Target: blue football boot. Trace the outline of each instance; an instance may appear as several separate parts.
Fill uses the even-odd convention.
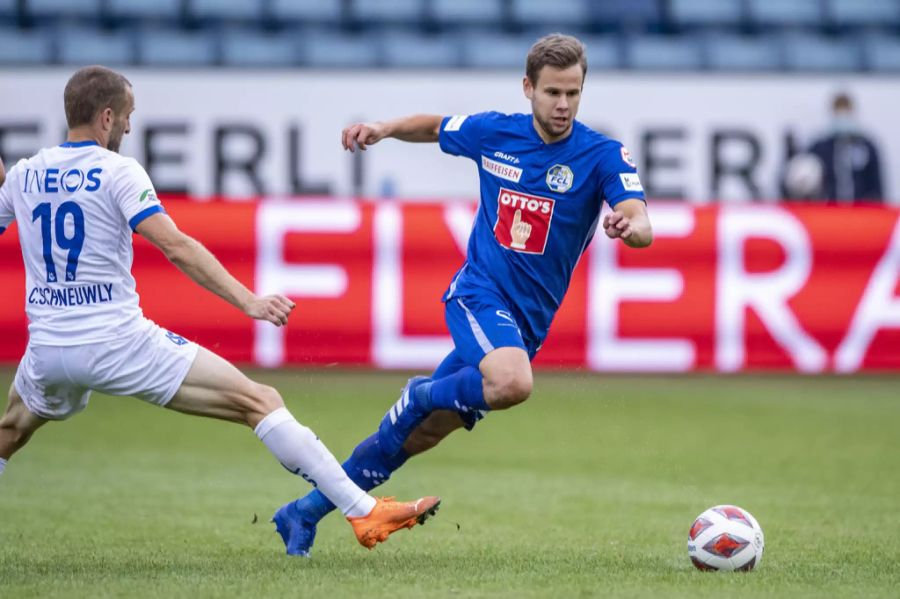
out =
[[[400,397],[387,412],[380,423],[378,431],[378,442],[381,449],[386,455],[391,456],[397,455],[401,450],[406,440],[414,429],[418,427],[431,412],[430,391],[432,379],[422,376],[418,376],[410,379],[404,388]]]
[[[305,557],[309,557],[316,533],[316,525],[318,520],[306,516],[301,508],[297,508],[298,501],[291,501],[277,510],[271,521],[275,523],[277,531],[280,535],[285,545],[287,554]]]

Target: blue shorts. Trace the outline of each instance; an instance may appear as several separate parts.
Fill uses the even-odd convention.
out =
[[[487,353],[499,347],[517,347],[523,349],[532,360],[542,344],[539,340],[532,340],[523,334],[512,311],[501,298],[490,294],[473,295],[453,297],[445,302],[445,314],[447,325],[455,344],[454,350],[445,358],[432,375],[433,379],[443,378],[451,375],[468,366],[477,368]],[[471,430],[484,415],[479,411],[459,412],[466,429]]]
[[[494,295],[480,294],[479,295],[459,296],[448,299],[445,304],[445,316],[447,325],[453,339],[456,353],[466,364],[477,368],[486,354],[499,347],[517,347],[522,349],[533,359],[542,342],[524,336],[513,310],[500,298]]]

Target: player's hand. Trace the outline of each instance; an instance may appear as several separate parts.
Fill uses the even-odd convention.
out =
[[[365,151],[368,145],[374,144],[387,136],[387,131],[385,126],[381,123],[358,123],[345,128],[342,132],[342,144],[344,149],[353,152],[355,147]]]
[[[531,234],[532,226],[531,224],[522,221],[522,213],[521,209],[517,209],[514,215],[510,231],[511,235],[511,248],[518,249],[526,249],[526,243]]]
[[[623,214],[619,212],[613,211],[604,216],[603,223],[603,227],[604,231],[609,238],[613,239],[617,238],[628,239],[633,233],[630,220]]]
[[[287,324],[289,315],[296,306],[294,302],[281,295],[276,294],[260,297],[256,297],[250,302],[245,311],[247,315],[254,319],[267,321],[279,326],[283,326]]]

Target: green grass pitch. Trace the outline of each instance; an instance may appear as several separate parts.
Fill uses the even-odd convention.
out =
[[[348,524],[333,514],[321,524],[313,559],[288,558],[268,519],[280,504],[308,490],[303,481],[284,472],[247,428],[175,414],[130,399],[95,396],[88,410],[64,424],[48,424],[10,463],[0,481],[0,596],[5,597],[440,597],[897,597],[900,586],[900,378],[650,376],[646,377],[537,373],[534,396],[523,406],[490,416],[472,433],[458,432],[435,450],[411,461],[381,491],[406,498],[432,493],[443,496],[442,510],[426,526],[399,533],[370,553],[356,544]],[[404,374],[300,371],[252,373],[281,390],[292,413],[316,431],[341,460],[372,429],[398,394]],[[698,573],[686,554],[686,533],[696,514],[717,503],[735,503],[754,513],[765,531],[766,549],[760,569],[748,574]],[[2,370],[0,380],[11,381],[11,370]]]

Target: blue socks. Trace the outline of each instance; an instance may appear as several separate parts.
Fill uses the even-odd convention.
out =
[[[452,410],[464,415],[479,411],[486,411],[490,409],[484,399],[483,388],[483,377],[477,368],[467,366],[454,373],[432,382],[423,384],[421,391],[429,395],[432,409]],[[401,467],[410,457],[401,449],[394,455],[388,455],[379,445],[379,433],[375,432],[359,444],[342,466],[352,481],[364,490],[368,491],[386,482],[392,473]],[[336,508],[319,490],[314,490],[296,501],[296,506],[312,524]]]
[[[378,433],[374,433],[364,440],[356,447],[351,456],[341,465],[351,480],[366,492],[388,481],[392,473],[403,465],[409,457],[403,450],[393,456],[386,456],[378,446]],[[295,506],[315,523],[336,507],[319,490],[315,489],[297,501]]]
[[[483,386],[483,378],[478,368],[467,366],[452,374],[434,381],[430,387],[430,396],[432,409],[439,409],[465,412],[473,410],[487,411],[491,410],[484,399]]]

